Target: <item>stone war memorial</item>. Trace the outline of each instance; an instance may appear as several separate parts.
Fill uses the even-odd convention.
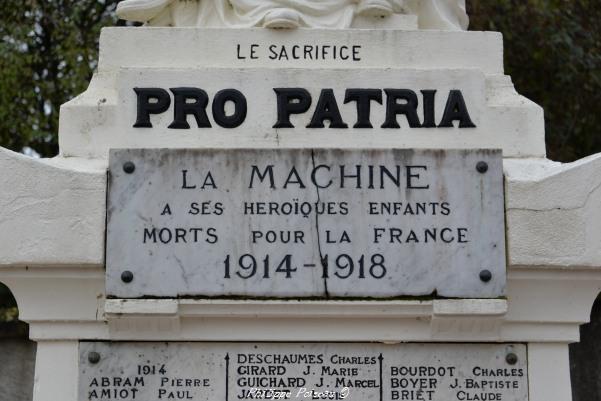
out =
[[[601,155],[564,165],[546,159],[543,109],[517,93],[503,68],[503,39],[500,33],[467,31],[468,17],[462,0],[122,0],[117,15],[143,26],[106,28],[101,33],[99,67],[86,91],[61,107],[58,157],[38,160],[0,149],[0,279],[16,295],[21,319],[30,325],[30,338],[37,343],[34,401],[159,400],[231,401],[240,400],[457,401],[568,401],[572,399],[568,345],[579,341],[579,326],[588,320],[593,302],[601,289]]]

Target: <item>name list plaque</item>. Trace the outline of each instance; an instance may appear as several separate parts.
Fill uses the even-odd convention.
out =
[[[110,151],[107,246],[107,296],[122,298],[165,297],[363,298],[391,299],[396,297],[431,296],[462,298],[496,298],[504,295],[506,282],[502,154],[496,150],[449,150],[237,149],[128,149]]]
[[[387,345],[380,344],[300,343],[127,343],[81,342],[80,347],[79,400],[117,400],[127,401],[190,400],[197,401],[278,400],[417,401],[528,401],[526,345],[486,344],[409,344]]]

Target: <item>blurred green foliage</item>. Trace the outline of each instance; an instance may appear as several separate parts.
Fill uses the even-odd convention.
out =
[[[19,321],[19,313],[17,303],[9,288],[2,283],[0,283],[0,341],[6,338],[28,338],[28,326],[26,323]]]
[[[601,2],[597,0],[468,0],[468,9],[471,19],[471,30],[501,31],[504,35],[506,73],[512,77],[518,92],[542,106],[545,112],[548,158],[561,161],[572,161],[601,151]]]
[[[0,323],[13,322],[18,321],[18,313],[17,304],[12,294],[8,288],[4,284],[0,283]]]
[[[26,323],[19,321],[19,313],[16,301],[12,293],[4,284],[0,283],[0,341],[6,338],[28,338],[28,326]]]
[[[601,151],[601,24],[601,5],[598,0],[468,0],[468,7],[471,18],[471,29],[501,31],[505,38],[507,73],[512,76],[518,91],[545,108],[549,157],[556,160],[569,161]],[[23,151],[28,147],[47,157],[57,154],[58,111],[60,105],[85,90],[96,64],[97,56],[97,44],[100,28],[118,23],[113,13],[118,0],[3,0],[0,10],[0,139],[0,145],[18,151]]]
[[[22,152],[26,146],[45,156],[55,156],[58,152],[57,138],[59,106],[85,90],[97,63],[99,33],[102,26],[109,26],[117,23],[113,12],[119,0],[2,0],[0,12],[0,146]]]

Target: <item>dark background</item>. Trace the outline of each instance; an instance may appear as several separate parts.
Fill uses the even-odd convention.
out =
[[[545,108],[547,151],[550,159],[569,162],[601,151],[601,0],[467,0],[472,30],[500,31],[504,35],[506,73],[512,77],[518,92]],[[125,24],[115,18],[114,10],[119,0],[2,0],[0,13],[0,146],[31,155],[50,157],[57,155],[58,113],[61,105],[85,90],[97,64],[98,40],[101,27]],[[592,324],[582,326],[582,343],[571,347],[574,401],[601,401],[601,319],[601,299],[593,307]],[[19,322],[15,301],[6,288],[0,285],[0,338],[27,338],[27,327]],[[34,348],[30,344],[27,349],[29,361]],[[33,365],[29,364],[25,368],[31,370]]]

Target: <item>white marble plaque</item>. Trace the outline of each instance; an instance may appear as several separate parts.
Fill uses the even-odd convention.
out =
[[[108,209],[107,260],[107,295],[113,297],[259,297],[390,298],[406,296],[427,296],[482,298],[503,296],[505,292],[505,244],[502,160],[500,152],[492,150],[348,150],[333,149],[221,150],[131,150],[111,150]]]
[[[240,344],[224,343],[129,343],[81,342],[80,347],[79,400],[159,401],[164,400],[226,401],[258,399],[378,401],[528,401],[528,393],[526,345],[426,344],[400,344],[396,345],[321,343],[296,344],[274,343]]]

